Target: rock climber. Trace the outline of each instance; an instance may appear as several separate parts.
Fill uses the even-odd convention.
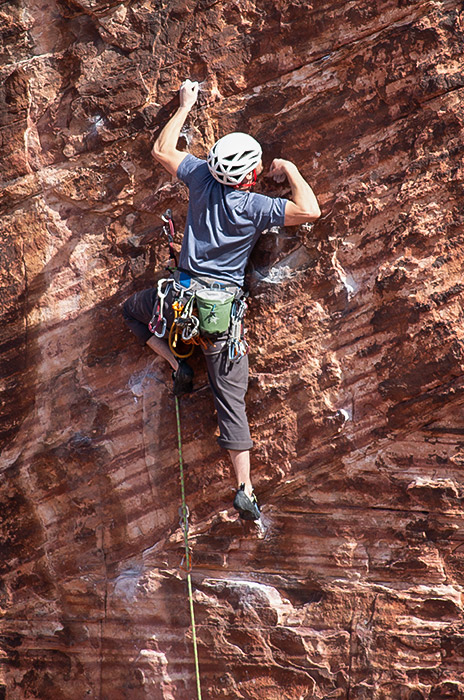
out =
[[[187,79],[179,89],[179,106],[162,130],[154,143],[152,155],[168,172],[186,184],[189,190],[189,206],[177,271],[173,275],[183,287],[199,284],[236,292],[243,287],[245,270],[250,254],[260,234],[273,226],[292,226],[314,221],[321,215],[316,196],[293,162],[281,158],[273,159],[269,173],[279,183],[287,178],[291,188],[291,198],[270,197],[250,191],[263,171],[261,146],[252,136],[239,132],[229,133],[218,140],[211,149],[206,161],[178,149],[178,141],[187,116],[198,98],[199,84]],[[228,450],[236,477],[237,489],[233,504],[243,520],[259,520],[260,512],[250,477],[250,450],[252,445],[244,401],[248,383],[248,357],[246,353],[233,363],[227,353],[227,331],[214,338],[214,343],[203,348],[219,426],[218,444]],[[192,392],[193,370],[187,362],[175,356],[164,338],[153,335],[148,326],[153,316],[154,305],[159,302],[156,288],[133,294],[124,305],[124,319],[142,344],[146,344],[169,363],[173,370],[173,392],[177,396]],[[168,324],[172,322],[171,300],[167,297],[164,302]]]

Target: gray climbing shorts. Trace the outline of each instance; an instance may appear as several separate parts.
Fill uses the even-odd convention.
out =
[[[247,355],[232,363],[228,358],[227,333],[216,337],[214,344],[202,350],[205,357],[209,382],[212,392],[217,415],[220,434],[217,441],[222,448],[241,451],[251,449],[253,445],[250,435],[245,403],[245,396],[248,386],[248,376],[249,368]],[[152,318],[155,305],[157,301],[157,290],[153,288],[137,292],[127,299],[123,307],[123,316],[126,323],[143,346],[153,336],[148,327]],[[169,294],[165,300],[164,314],[167,319],[167,329],[172,324],[173,314],[171,307],[172,299]]]

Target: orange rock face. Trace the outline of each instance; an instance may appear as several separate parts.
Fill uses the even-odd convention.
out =
[[[215,443],[216,422],[201,355],[195,358],[196,392],[180,401],[193,568],[192,575],[203,698],[210,700],[435,700],[464,698],[464,627],[463,622],[464,538],[462,505],[464,456],[463,189],[463,12],[458,2],[393,2],[212,1],[13,0],[0,6],[3,53],[0,90],[1,176],[2,425],[1,536],[1,697],[5,700],[193,700],[196,690],[181,527],[176,422],[169,369],[147,349],[140,348],[124,327],[120,305],[129,294],[153,284],[167,257],[160,216],[168,206],[174,211],[179,246],[188,192],[149,158],[154,136],[173,111],[180,82],[187,77],[201,82],[200,99],[184,129],[182,146],[202,157],[217,137],[234,128],[250,132],[263,144],[265,167],[278,155],[294,161],[318,194],[323,217],[313,226],[268,232],[254,249],[249,274],[251,301],[248,317],[251,374],[247,405],[255,447],[252,457],[254,485],[263,508],[262,527],[241,523],[232,507],[234,485],[227,456]],[[289,189],[262,177],[260,191],[288,196]]]

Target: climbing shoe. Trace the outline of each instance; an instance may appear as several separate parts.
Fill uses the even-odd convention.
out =
[[[240,487],[237,491],[234,500],[233,505],[236,510],[238,510],[240,518],[247,520],[258,520],[260,517],[260,511],[255,494],[253,491],[251,498],[245,493],[245,485],[242,483]]]
[[[185,360],[179,360],[178,369],[172,374],[173,382],[173,392],[176,397],[179,397],[185,394],[193,392],[193,378],[194,374],[193,370]]]

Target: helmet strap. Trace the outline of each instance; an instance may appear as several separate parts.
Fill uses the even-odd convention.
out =
[[[251,181],[244,183],[243,182],[238,184],[239,185],[234,185],[235,190],[236,189],[245,189],[253,187],[256,184],[257,180],[257,173],[256,169],[253,169],[253,177]]]

